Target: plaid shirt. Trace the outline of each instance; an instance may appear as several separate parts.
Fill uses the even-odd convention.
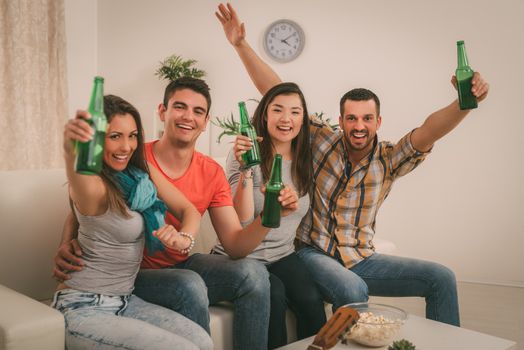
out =
[[[334,131],[328,126],[322,123],[312,122],[310,127],[313,164],[313,181],[311,206],[297,231],[297,238],[302,242],[320,249],[343,263],[346,267],[350,268],[374,253],[373,239],[375,232],[375,223],[378,210],[390,191],[395,179],[408,173],[417,167],[424,159],[427,154],[416,151],[410,141],[411,132],[406,135],[396,144],[374,140],[374,147],[370,154],[359,162],[354,169],[347,157],[346,146],[342,132]]]

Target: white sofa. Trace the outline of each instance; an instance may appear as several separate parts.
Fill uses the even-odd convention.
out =
[[[63,221],[69,209],[65,173],[63,169],[54,170],[0,171],[0,350],[20,350],[24,349],[55,350],[64,349],[64,320],[59,312],[47,306],[55,290],[55,282],[51,276],[54,255],[60,240]],[[225,303],[220,305],[210,307],[210,320],[211,334],[216,350],[232,349],[232,305]],[[217,240],[216,235],[206,213],[203,220],[194,251],[207,253]],[[295,340],[295,319],[289,312],[288,323],[288,340]],[[390,242],[381,242],[378,247],[383,251],[390,251],[395,248]],[[218,159],[222,165],[224,160]]]
[[[24,349],[55,350],[64,348],[64,321],[61,313],[47,306],[52,298],[56,283],[51,276],[54,256],[60,240],[63,221],[69,209],[65,173],[62,168],[52,170],[18,171],[0,171],[0,344],[0,350],[20,350]],[[232,349],[232,329],[233,313],[231,304],[224,303],[220,305],[210,307],[210,320],[211,334],[216,350]],[[207,214],[203,218],[200,233],[195,245],[194,252],[209,252],[217,239]],[[294,329],[294,319],[289,317],[289,330]],[[289,340],[295,340],[294,332],[290,331]]]

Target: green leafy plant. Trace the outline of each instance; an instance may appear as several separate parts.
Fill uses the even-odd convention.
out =
[[[416,349],[415,345],[405,339],[401,339],[403,340],[395,341],[393,342],[391,346],[388,347],[388,350],[416,350]]]
[[[192,66],[198,62],[192,59],[184,59],[180,56],[176,55],[171,55],[159,63],[160,66],[155,73],[155,75],[162,79],[165,79],[169,81],[172,81],[184,76],[196,78],[200,78],[205,76],[205,71],[199,69]]]
[[[215,116],[215,120],[211,120],[211,123],[216,126],[221,128],[222,129],[222,133],[218,136],[217,141],[217,143],[220,143],[221,138],[225,135],[236,135],[240,134],[239,127],[240,127],[240,123],[234,120],[233,114],[232,112],[229,118],[224,117],[223,119],[216,117]]]
[[[233,112],[231,113],[229,118],[224,117],[224,118],[217,117],[213,120],[211,120],[211,123],[216,126],[221,128],[223,131],[219,135],[217,139],[217,143],[220,143],[221,138],[225,135],[233,136],[240,134],[240,123],[234,120]],[[249,99],[246,101],[253,101],[259,104],[259,100],[255,99]]]

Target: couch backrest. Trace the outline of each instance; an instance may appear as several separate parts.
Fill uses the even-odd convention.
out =
[[[12,289],[39,300],[47,299],[52,295],[56,284],[52,277],[53,258],[60,240],[63,222],[69,210],[66,180],[64,169],[52,169],[54,170],[0,171],[0,283]]]
[[[66,177],[64,169],[44,170],[0,171],[0,284],[15,290],[38,300],[49,299],[53,294],[56,284],[52,277],[53,259],[60,241],[64,219],[69,211]],[[201,229],[196,239],[193,252],[208,253],[215,244],[217,239],[207,211],[202,220]],[[217,160],[222,166],[226,160],[222,158]]]

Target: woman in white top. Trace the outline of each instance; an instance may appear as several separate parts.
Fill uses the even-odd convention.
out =
[[[312,180],[311,150],[309,143],[309,118],[303,94],[295,83],[282,83],[273,87],[264,95],[254,113],[252,121],[260,140],[261,165],[248,169],[244,169],[241,156],[253,146],[247,136],[237,135],[234,147],[228,158],[227,165],[227,174],[234,196],[234,206],[242,223],[247,224],[260,215],[263,208],[264,196],[261,189],[269,178],[275,154],[282,154],[282,177],[285,185],[296,190],[299,197],[299,209],[281,219],[280,227],[271,229],[262,242],[247,256],[265,263],[270,274],[271,294],[271,307],[268,342],[269,350],[287,344],[287,334],[285,316],[288,307],[295,313],[297,321],[297,335],[299,340],[316,334],[326,321],[323,299],[308,271],[295,253],[294,244],[296,230],[309,207],[309,191]],[[219,244],[213,251],[226,254]]]

